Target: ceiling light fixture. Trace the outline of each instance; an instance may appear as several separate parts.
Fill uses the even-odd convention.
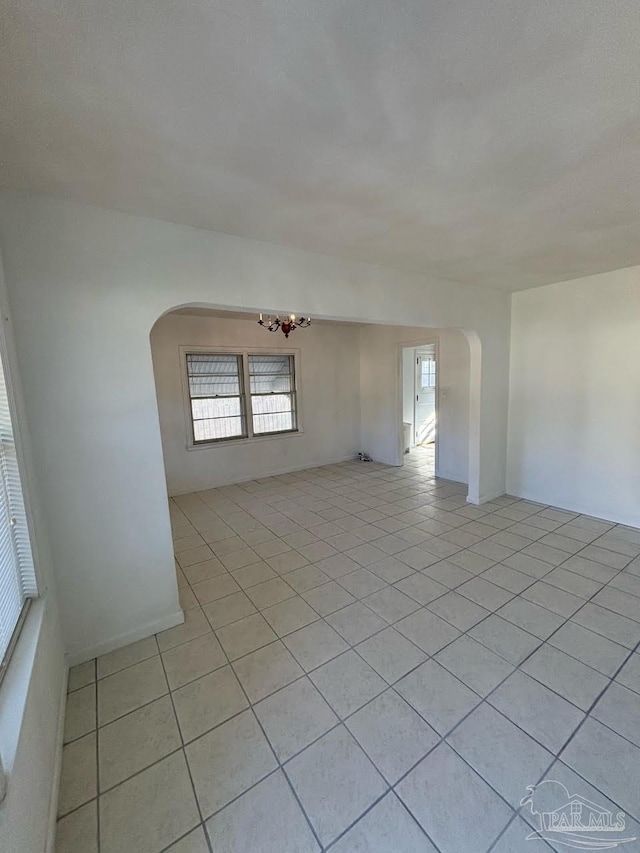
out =
[[[300,317],[296,321],[296,315],[292,314],[281,320],[278,315],[274,318],[270,315],[267,320],[263,320],[263,315],[261,312],[259,316],[258,324],[266,328],[271,332],[275,332],[280,329],[288,339],[289,334],[297,328],[308,328],[311,324],[311,318]]]

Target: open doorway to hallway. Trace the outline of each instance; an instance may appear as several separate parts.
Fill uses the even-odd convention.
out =
[[[403,403],[402,411],[403,421],[403,448],[406,462],[409,453],[412,460],[419,459],[422,464],[429,466],[433,474],[438,471],[438,366],[437,341],[404,348],[402,361],[403,375],[402,381]]]

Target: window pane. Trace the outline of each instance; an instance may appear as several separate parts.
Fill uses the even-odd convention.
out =
[[[264,374],[265,375],[253,376],[250,377],[251,394],[269,393],[288,392],[292,391],[292,377],[288,375]]]
[[[242,418],[238,417],[226,417],[224,418],[198,420],[194,421],[194,438],[196,442],[203,441],[226,438],[239,437],[243,436]]]
[[[292,412],[278,412],[280,413],[253,415],[253,429],[255,434],[261,434],[291,430],[295,429]]]
[[[249,355],[250,393],[264,393],[288,391],[293,390],[292,384],[293,370],[293,356],[287,355]]]
[[[215,418],[222,417],[239,417],[242,415],[240,397],[222,397],[218,398],[192,399],[192,415],[194,420]]]
[[[191,397],[203,397],[221,395],[240,395],[240,370],[239,357],[235,355],[207,354],[187,354],[187,367],[190,393]]]
[[[292,399],[290,395],[284,394],[271,394],[264,396],[252,396],[252,406],[254,414],[262,414],[282,412],[286,412],[291,413],[292,409]]]

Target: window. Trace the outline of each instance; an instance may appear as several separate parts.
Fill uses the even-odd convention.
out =
[[[194,443],[199,443],[246,437],[246,424],[242,362],[242,357],[238,355],[212,354],[187,354],[187,370]]]
[[[295,378],[294,373],[294,359],[292,355],[248,355],[253,429],[253,435],[261,435],[296,430]]]
[[[421,390],[429,388],[435,388],[436,382],[436,364],[435,359],[429,358],[421,357],[421,366],[420,378]]]
[[[0,365],[0,680],[6,668],[10,653],[29,600],[37,595],[36,580],[28,533],[26,515],[18,467],[16,447],[9,405],[9,396],[4,373]]]
[[[193,445],[198,445],[298,431],[297,403],[294,354],[212,353],[186,353],[186,371],[189,399],[189,416],[191,421]]]

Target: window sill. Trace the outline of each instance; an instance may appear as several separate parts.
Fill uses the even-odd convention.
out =
[[[38,644],[41,634],[45,612],[45,604],[43,598],[34,600],[27,613],[0,686],[0,744],[2,748],[5,773],[10,772],[18,745]]]
[[[293,439],[304,435],[304,430],[300,427],[298,430],[289,432],[282,432],[269,435],[256,436],[249,438],[242,438],[226,440],[221,440],[217,442],[194,444],[189,443],[186,446],[187,451],[198,451],[249,445],[278,440],[289,439]]]

